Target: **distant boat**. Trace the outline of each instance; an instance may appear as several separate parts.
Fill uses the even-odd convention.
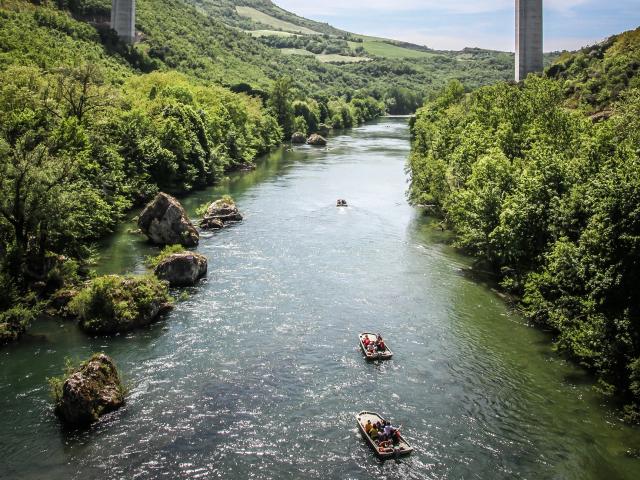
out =
[[[365,426],[369,420],[374,424],[378,422],[383,422],[386,420],[381,416],[375,412],[361,411],[356,417],[359,429],[362,435],[372,449],[379,458],[384,459],[394,458],[400,456],[408,455],[413,451],[413,447],[407,442],[401,434],[399,436],[399,441],[392,446],[386,447],[381,447],[366,433]]]
[[[343,199],[338,199],[336,205],[338,207],[348,207],[347,201]]]
[[[371,342],[375,342],[377,338],[377,334],[369,333],[361,333],[359,336],[359,340],[361,348],[367,360],[388,360],[393,357],[393,353],[388,347],[385,342],[385,351],[378,351],[377,348],[374,351],[370,352],[365,345],[364,341],[367,337]]]

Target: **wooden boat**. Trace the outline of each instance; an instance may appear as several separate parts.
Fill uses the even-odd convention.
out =
[[[361,348],[367,360],[388,360],[393,357],[393,353],[388,347],[385,341],[385,351],[379,351],[369,352],[366,347],[364,343],[365,337],[368,337],[370,341],[374,342],[377,338],[376,334],[364,332],[359,335],[359,340]]]
[[[377,456],[382,459],[396,458],[400,456],[408,455],[413,451],[413,447],[400,434],[399,441],[392,447],[379,447],[373,439],[366,433],[365,426],[369,420],[374,424],[379,421],[384,422],[384,418],[378,414],[373,412],[364,411],[359,413],[356,417],[359,429],[363,437],[368,444],[374,451]]]

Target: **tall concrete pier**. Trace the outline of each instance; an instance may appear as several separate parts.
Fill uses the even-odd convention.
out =
[[[110,24],[112,29],[116,31],[121,39],[129,43],[134,43],[136,30],[135,29],[136,5],[135,0],[112,0],[111,20]]]
[[[541,72],[543,69],[543,0],[516,0],[516,63],[515,80],[520,81],[525,79],[529,73]]]

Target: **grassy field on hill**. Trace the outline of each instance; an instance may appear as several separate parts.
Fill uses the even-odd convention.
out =
[[[292,33],[299,33],[309,35],[317,35],[319,32],[277,18],[251,7],[239,6],[235,9],[241,17],[248,18],[257,23],[268,26],[277,31],[281,30]]]
[[[359,42],[350,41],[349,44],[353,50],[361,46],[368,54],[379,57],[394,59],[417,59],[428,58],[438,54],[435,52],[424,51],[411,49],[393,44],[387,40],[364,36],[359,36],[357,37],[363,41]]]

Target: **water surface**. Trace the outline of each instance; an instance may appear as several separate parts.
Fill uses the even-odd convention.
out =
[[[0,351],[0,477],[14,479],[313,478],[336,479],[402,478],[413,479],[640,479],[640,462],[625,453],[640,448],[639,432],[623,426],[592,391],[589,378],[551,352],[547,335],[529,327],[487,286],[464,274],[471,262],[447,247],[444,236],[405,201],[406,179],[404,166],[409,147],[407,120],[391,119],[363,126],[331,139],[329,149],[302,147],[269,155],[255,172],[235,175],[220,186],[182,199],[189,211],[225,192],[233,195],[246,218],[241,225],[203,236],[198,251],[209,258],[209,275],[166,319],[146,329],[114,338],[90,338],[79,332],[73,324],[51,320],[37,324],[27,339]],[[82,359],[102,350],[114,357],[131,390],[127,406],[82,433],[64,433],[52,413],[45,378],[59,374],[67,357]],[[414,456],[398,461],[378,462],[358,435],[353,415],[364,409],[377,411],[403,426],[404,434],[416,449]],[[130,222],[103,245],[101,273],[143,272],[143,258],[157,251],[131,232]],[[357,334],[364,329],[383,332],[395,354],[393,362],[366,364],[357,348]],[[350,209],[335,208],[336,198],[347,198]]]

